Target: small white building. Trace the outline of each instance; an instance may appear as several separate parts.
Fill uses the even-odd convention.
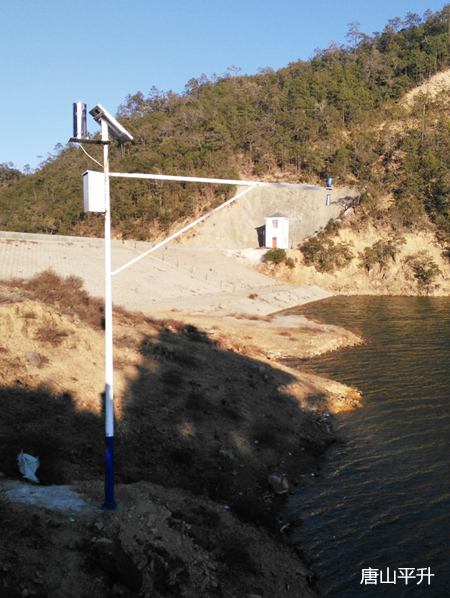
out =
[[[266,223],[265,228],[265,247],[288,249],[289,247],[289,218],[277,212],[265,218]]]

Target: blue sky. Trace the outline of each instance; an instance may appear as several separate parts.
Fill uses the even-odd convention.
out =
[[[72,133],[72,103],[78,101],[86,103],[89,110],[98,103],[114,114],[127,95],[141,91],[147,96],[153,85],[163,91],[182,92],[187,81],[204,73],[222,75],[232,64],[242,68],[241,74],[255,74],[260,67],[269,66],[276,70],[298,59],[308,60],[317,48],[325,48],[333,41],[344,44],[349,22],[360,22],[362,31],[370,35],[383,29],[389,19],[412,12],[421,15],[427,10],[440,11],[445,3],[432,0],[380,0],[376,2],[317,0],[140,0],[77,0],[68,3],[56,0],[3,0],[0,21],[0,82],[1,86],[0,123],[0,163],[12,162],[21,170],[28,163],[33,169],[54,150],[55,144],[67,142]],[[94,132],[99,128],[89,115],[88,130]]]

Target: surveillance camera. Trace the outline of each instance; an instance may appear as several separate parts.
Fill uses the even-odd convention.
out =
[[[133,138],[120,123],[99,104],[94,108],[90,112],[96,122],[100,124],[102,119],[106,120],[108,126],[108,130],[111,136],[115,139],[122,143],[133,140]]]

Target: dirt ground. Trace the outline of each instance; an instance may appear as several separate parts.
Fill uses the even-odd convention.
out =
[[[0,595],[69,598],[124,596],[255,597],[313,597],[313,574],[301,550],[284,545],[280,540],[289,523],[278,518],[287,493],[294,491],[302,476],[319,475],[326,448],[335,441],[330,413],[360,406],[358,391],[303,370],[291,370],[276,360],[289,355],[300,357],[362,342],[358,337],[342,329],[298,318],[242,316],[236,317],[191,316],[175,312],[163,319],[153,319],[121,310],[115,311],[115,471],[117,511],[99,509],[104,499],[103,344],[100,303],[88,297],[74,277],[63,280],[48,272],[26,284],[18,281],[0,287],[0,395],[2,414],[0,425],[0,518],[3,526],[0,547]],[[38,485],[23,480],[16,463],[21,451],[39,458]]]

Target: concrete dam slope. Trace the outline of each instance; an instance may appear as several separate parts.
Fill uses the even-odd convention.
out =
[[[330,296],[328,292],[314,286],[310,287],[283,285],[227,256],[223,252],[195,246],[166,245],[112,278],[114,302],[129,309],[151,314],[174,310],[203,313],[251,313],[263,315],[298,305],[308,301]],[[30,234],[11,232],[0,232],[0,280],[13,277],[29,278],[47,269],[52,269],[61,276],[80,276],[87,291],[94,296],[104,297],[105,284],[104,265],[104,241],[100,239]],[[152,243],[125,241],[112,241],[112,266],[114,270],[140,255],[152,247]],[[259,297],[256,301],[251,296]]]
[[[294,248],[306,238],[321,230],[330,219],[336,219],[341,212],[353,204],[360,194],[354,187],[336,188],[331,191],[331,206],[326,206],[327,191],[261,188],[254,189],[224,209],[214,214],[199,225],[180,237],[180,243],[220,249],[242,249],[259,247],[258,230],[265,225],[265,219],[277,211],[289,218],[289,248]],[[245,189],[239,188],[236,194]]]

